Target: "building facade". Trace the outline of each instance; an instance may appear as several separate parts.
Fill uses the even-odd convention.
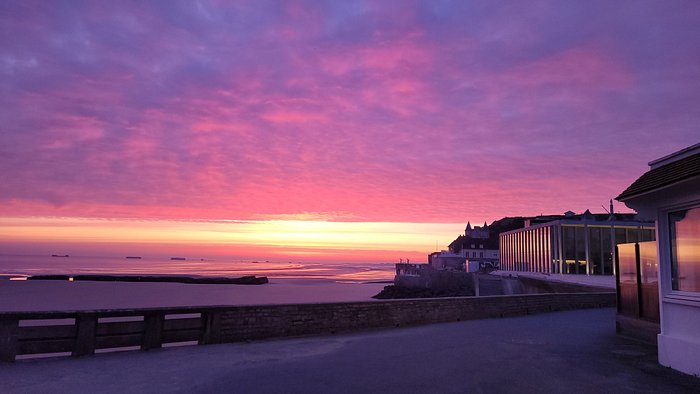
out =
[[[498,249],[484,249],[482,244],[482,248],[465,248],[460,251],[460,255],[464,257],[467,261],[471,262],[475,262],[479,263],[482,268],[486,268],[487,266],[495,268],[499,262],[499,258],[500,254]]]
[[[453,253],[448,251],[442,251],[440,252],[435,252],[428,255],[428,265],[432,268],[437,270],[460,271],[466,271],[466,259],[462,255]]]
[[[490,236],[490,231],[486,222],[484,224],[482,227],[476,226],[472,228],[469,220],[465,229],[465,236],[469,238],[480,239],[488,239]]]
[[[649,163],[650,169],[616,198],[643,216],[656,221],[657,235],[657,249],[660,321],[660,332],[657,337],[659,364],[690,374],[700,376],[700,143]]]
[[[650,241],[655,240],[655,230],[653,222],[635,220],[635,214],[593,214],[588,211],[580,215],[575,215],[572,211],[561,215],[536,217],[526,220],[524,228],[508,231],[500,234],[500,270],[535,272],[557,274],[614,275],[615,245],[622,243]]]
[[[498,239],[495,234],[492,236],[489,227],[486,222],[482,227],[476,226],[474,227],[468,222],[463,235],[459,235],[449,246],[449,251],[464,258],[467,262],[467,266],[478,267],[481,269],[498,267],[499,259]]]

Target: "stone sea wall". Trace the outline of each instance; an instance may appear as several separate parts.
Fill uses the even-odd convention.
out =
[[[0,312],[0,361],[14,362],[17,357],[61,355],[84,356],[90,355],[101,349],[138,348],[145,350],[158,348],[170,343],[210,344],[305,335],[322,335],[378,328],[398,327],[465,320],[504,317],[574,309],[615,306],[616,293],[553,293],[549,294],[508,295],[477,297],[455,297],[333,303],[243,306],[218,306],[34,312]],[[40,325],[26,324],[33,320],[42,320]]]
[[[435,298],[431,299],[409,299],[368,302],[316,304],[253,306],[244,306],[221,312],[213,330],[220,334],[219,342],[231,342],[279,337],[329,334],[375,328],[396,327],[455,321],[523,315],[564,310],[615,306],[615,293],[579,293],[577,294],[538,294],[480,297]]]

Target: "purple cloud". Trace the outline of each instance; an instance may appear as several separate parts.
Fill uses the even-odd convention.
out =
[[[253,2],[234,5],[217,2],[82,2],[48,3],[21,1],[0,4],[0,128],[1,215],[235,219],[251,219],[313,212],[342,220],[450,222],[472,216],[494,219],[503,216],[594,209],[615,195],[644,170],[647,161],[696,142],[700,99],[699,6],[695,3],[634,2],[627,5],[604,2],[548,2],[495,4],[491,2],[419,2],[410,6],[402,2]]]

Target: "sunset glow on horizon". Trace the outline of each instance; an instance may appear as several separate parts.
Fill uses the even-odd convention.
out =
[[[11,248],[13,253],[20,253],[24,249],[31,249],[35,254],[37,245],[44,245],[40,250],[47,254],[58,248],[64,253],[107,254],[119,256],[144,253],[165,256],[184,253],[200,257],[208,257],[285,258],[315,260],[323,259],[356,261],[360,259],[392,261],[399,258],[411,258],[415,260],[424,260],[427,253],[434,250],[436,242],[458,235],[462,223],[444,224],[416,223],[301,221],[289,220],[263,221],[153,221],[143,220],[59,218],[5,218],[0,226],[0,246]]]
[[[534,2],[447,1],[227,2],[208,1],[78,2],[3,1],[0,10],[0,254],[70,251],[124,255],[133,250],[143,253],[306,260],[422,260],[437,247],[442,250],[463,230],[467,221],[479,225],[505,217],[598,211],[648,168],[646,162],[698,142],[700,118],[700,2],[681,2],[538,1]],[[630,212],[623,204],[615,204],[616,211]]]

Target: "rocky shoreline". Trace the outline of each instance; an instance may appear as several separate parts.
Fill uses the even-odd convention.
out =
[[[420,298],[447,297],[453,297],[474,296],[473,290],[468,288],[454,288],[437,290],[428,288],[411,288],[402,286],[390,285],[384,288],[381,292],[373,296],[372,298],[379,299],[397,299]]]

